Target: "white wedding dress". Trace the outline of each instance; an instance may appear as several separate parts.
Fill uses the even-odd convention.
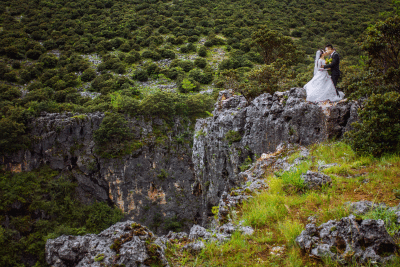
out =
[[[306,88],[307,96],[306,100],[309,101],[316,102],[329,100],[333,102],[339,101],[344,98],[344,93],[339,90],[339,96],[337,95],[335,87],[333,83],[330,75],[329,75],[327,70],[320,70],[325,63],[325,60],[321,59],[320,60],[321,52],[317,51],[315,62],[314,73],[312,80],[307,83],[304,87],[305,90]]]

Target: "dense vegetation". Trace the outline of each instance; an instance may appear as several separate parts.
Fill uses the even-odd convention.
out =
[[[334,42],[343,57],[349,62],[358,62],[360,50],[356,40],[374,20],[378,18],[380,13],[391,9],[388,0],[370,1],[266,1],[207,1],[203,0],[181,1],[150,1],[106,0],[72,1],[7,0],[0,3],[0,111],[1,153],[11,152],[29,146],[29,141],[25,136],[28,130],[26,126],[30,117],[39,115],[41,111],[54,112],[72,111],[77,112],[107,111],[128,112],[134,115],[146,114],[149,110],[140,108],[142,99],[147,97],[147,103],[153,103],[154,83],[170,85],[182,94],[193,94],[191,101],[205,104],[196,106],[196,111],[184,109],[177,110],[174,114],[204,116],[210,108],[211,97],[206,94],[194,94],[198,90],[232,85],[231,77],[241,77],[252,68],[265,64],[270,64],[256,39],[261,37],[253,34],[259,30],[273,30],[291,40],[287,45],[301,51],[300,57],[288,64],[265,65],[261,72],[250,73],[246,83],[241,86],[241,91],[251,97],[263,91],[286,89],[295,82],[302,83],[309,77],[303,74],[313,60],[315,50],[328,42]],[[167,114],[161,105],[158,110],[154,110],[154,114]],[[280,55],[293,59],[289,49]],[[186,102],[185,98],[178,97],[177,101]],[[286,78],[286,83],[277,78]]]
[[[109,207],[106,203],[94,203],[90,205],[83,205],[77,199],[75,189],[77,185],[71,178],[45,167],[32,172],[15,174],[7,173],[0,173],[0,220],[2,224],[0,228],[0,266],[33,266],[37,262],[38,266],[45,265],[44,247],[47,239],[57,237],[63,234],[75,234],[98,233],[102,230],[119,221],[122,217],[122,212],[118,209]]]

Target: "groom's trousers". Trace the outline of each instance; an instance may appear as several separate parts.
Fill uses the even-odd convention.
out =
[[[340,75],[332,75],[331,78],[336,90],[337,95],[339,96],[339,93],[337,89],[337,85]]]

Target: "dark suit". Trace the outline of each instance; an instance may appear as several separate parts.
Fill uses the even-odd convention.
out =
[[[331,54],[330,58],[332,58],[332,62],[331,63],[324,66],[325,69],[330,68],[331,70],[331,77],[333,82],[336,88],[337,83],[341,73],[339,68],[340,58],[339,54],[336,51]]]

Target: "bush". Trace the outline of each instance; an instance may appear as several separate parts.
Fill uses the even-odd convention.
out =
[[[200,68],[205,68],[207,65],[207,61],[205,59],[201,58],[196,58],[194,62],[195,65]]]
[[[86,69],[82,74],[81,77],[80,77],[83,82],[88,82],[93,80],[96,76],[96,71],[94,70],[95,69],[90,68]]]
[[[105,157],[116,157],[121,156],[127,153],[129,148],[128,142],[132,139],[132,135],[131,131],[128,126],[128,122],[122,114],[117,113],[107,113],[100,125],[100,127],[95,131],[93,136],[96,146],[96,152]]]
[[[161,58],[160,54],[156,53],[158,52],[149,51],[151,50],[147,50],[143,52],[141,56],[143,58],[147,58],[151,59],[155,61],[160,60]]]
[[[160,49],[160,54],[162,58],[175,59],[176,55],[175,55],[174,51],[167,49],[162,49],[161,51]]]
[[[200,88],[200,84],[196,81],[192,79],[189,79],[185,78],[177,83],[179,92],[184,93],[195,92],[199,90]]]
[[[26,148],[26,141],[24,136],[25,132],[25,124],[17,122],[9,118],[0,118],[0,154],[3,155],[7,153],[11,153],[16,151],[20,149]]]
[[[207,48],[203,46],[202,45],[198,51],[198,55],[201,57],[207,57]]]
[[[54,55],[50,54],[42,54],[44,55],[40,56],[39,61],[43,63],[43,67],[46,68],[54,68],[56,67],[58,62],[58,58]]]
[[[230,145],[234,142],[238,142],[241,141],[242,137],[241,134],[235,131],[231,130],[230,130],[226,133],[225,137],[225,141],[226,139]]]
[[[149,64],[146,68],[147,73],[149,76],[157,74],[159,74],[161,69],[160,69],[156,63],[153,63]]]
[[[354,129],[346,134],[346,138],[353,150],[360,154],[370,154],[374,156],[380,156],[385,153],[399,151],[400,147],[400,93],[396,92],[389,92],[382,95],[381,94],[373,95],[366,101],[364,108],[359,111],[360,121],[353,124]]]
[[[31,50],[33,49],[29,50],[26,53],[26,57],[30,59],[36,60],[39,59],[39,58],[42,54],[42,52],[38,50]]]
[[[194,68],[193,62],[188,60],[186,61],[180,61],[178,62],[178,66],[182,68],[184,70],[182,71],[188,72]]]
[[[143,82],[147,81],[149,77],[147,71],[145,70],[136,70],[134,73],[133,77],[132,78],[139,81]]]
[[[127,55],[125,59],[125,62],[129,64],[132,64],[140,60],[140,54],[138,52],[134,51],[133,51]]]

